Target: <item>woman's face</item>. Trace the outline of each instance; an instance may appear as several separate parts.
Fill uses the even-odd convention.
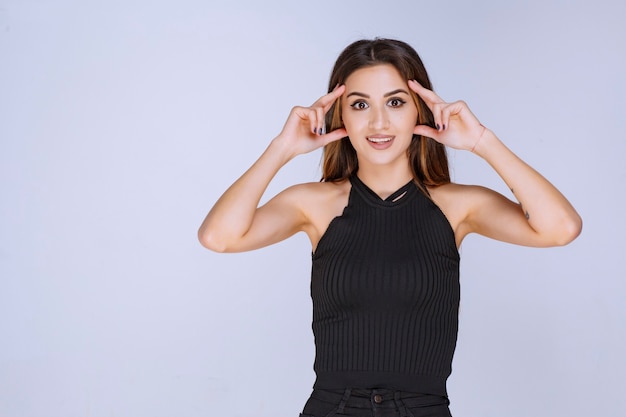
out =
[[[413,132],[417,119],[417,109],[409,92],[407,81],[403,79],[394,66],[387,64],[382,64],[357,70],[347,78],[345,83],[346,89],[341,99],[342,109],[342,119],[352,145],[356,151],[360,167],[365,164],[384,165],[403,163],[408,167],[408,160],[407,151],[413,136]]]

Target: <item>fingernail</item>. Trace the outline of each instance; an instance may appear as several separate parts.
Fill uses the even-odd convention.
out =
[[[316,134],[317,134],[317,130],[316,126],[313,130],[313,133]]]
[[[439,132],[440,128],[440,125],[438,124],[436,124],[436,128]]]
[[[446,125],[444,123],[443,128],[444,131],[446,129]]]

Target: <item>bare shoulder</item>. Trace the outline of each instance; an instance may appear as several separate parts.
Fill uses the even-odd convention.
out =
[[[291,193],[296,193],[305,198],[309,197],[314,198],[329,196],[336,194],[341,194],[349,191],[350,186],[348,180],[341,180],[343,181],[331,182],[312,182],[302,183],[291,186],[285,190]]]
[[[437,204],[437,200],[442,200],[442,202],[453,202],[456,204],[464,202],[458,200],[473,200],[477,198],[483,198],[495,192],[488,188],[482,186],[453,183],[449,183],[435,187],[429,187],[428,191],[430,192],[431,196]]]
[[[449,183],[435,187],[429,187],[428,190],[433,201],[442,211],[450,223],[455,233],[459,224],[465,216],[466,208],[463,202],[467,200],[468,191],[467,186],[453,183]]]
[[[287,198],[297,202],[304,212],[312,211],[317,211],[322,206],[333,205],[333,203],[348,196],[350,189],[349,181],[345,180],[337,182],[313,182],[297,184],[289,187],[282,192],[283,198]],[[311,207],[310,211],[307,207]]]
[[[288,188],[284,191],[290,194],[292,198],[296,199],[300,209],[307,220],[304,227],[304,230],[310,238],[313,248],[315,248],[319,240],[326,230],[331,221],[336,217],[341,215],[348,201],[351,186],[349,180],[343,180],[334,182],[315,182],[298,184]]]
[[[463,239],[471,230],[467,225],[467,220],[474,209],[498,194],[486,187],[453,183],[449,183],[435,187],[429,187],[428,190],[434,203],[439,207],[446,217],[455,233],[458,246]]]
[[[348,180],[333,182],[321,182],[300,184],[298,187],[298,193],[302,199],[304,206],[303,210],[312,219],[316,217],[320,214],[324,217],[330,216],[334,217],[341,213],[347,202],[351,186]]]

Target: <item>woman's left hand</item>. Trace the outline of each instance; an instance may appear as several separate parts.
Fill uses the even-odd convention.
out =
[[[465,102],[461,101],[447,103],[431,90],[427,89],[417,82],[409,79],[408,84],[411,89],[422,98],[433,114],[436,128],[425,125],[416,125],[413,133],[432,138],[441,143],[454,149],[474,151],[486,129],[471,111]]]

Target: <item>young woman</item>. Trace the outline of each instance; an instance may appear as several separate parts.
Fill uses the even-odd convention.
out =
[[[446,103],[433,92],[425,69],[415,50],[402,41],[382,39],[356,41],[340,54],[331,76],[328,93],[309,107],[294,107],[282,130],[261,156],[218,200],[200,227],[199,240],[205,247],[218,252],[248,251],[270,245],[303,230],[312,244],[312,271],[313,327],[316,349],[314,390],[301,416],[450,416],[446,388],[457,337],[459,294],[459,246],[469,232],[516,244],[541,247],[569,244],[581,231],[581,220],[573,207],[555,187],[508,149],[493,132],[482,125],[463,102]],[[487,161],[511,189],[520,203],[515,203],[488,188],[451,183],[445,147],[470,151]],[[292,158],[324,146],[323,181],[291,186],[258,208],[261,197],[278,170]]]

